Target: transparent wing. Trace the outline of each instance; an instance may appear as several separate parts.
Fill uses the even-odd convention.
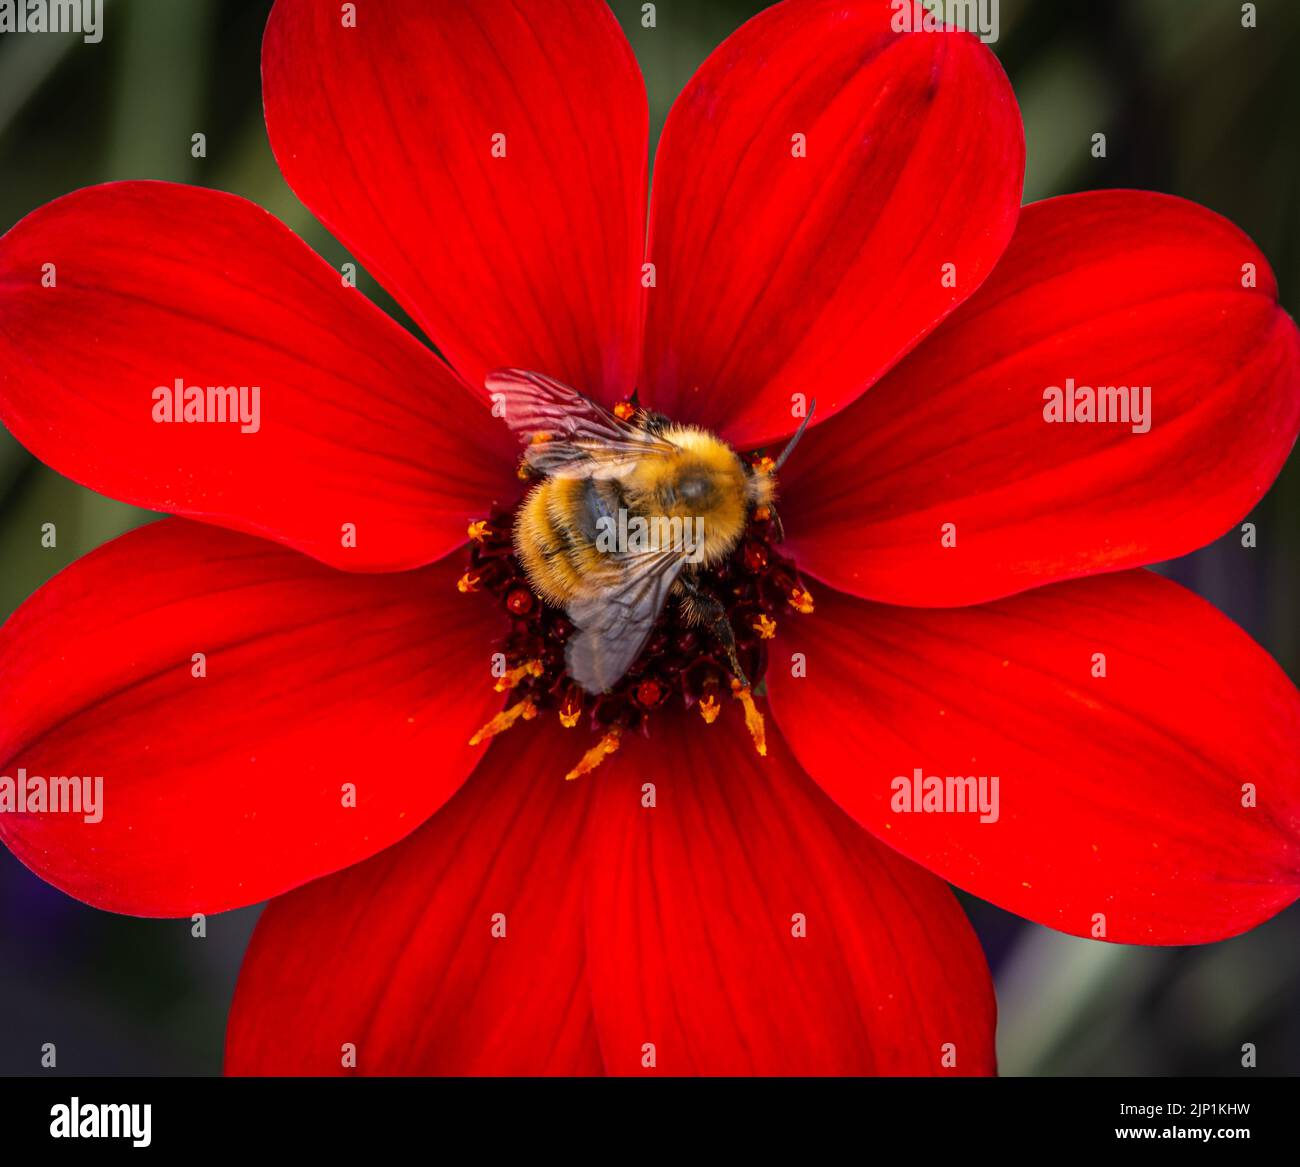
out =
[[[587,692],[598,693],[608,690],[626,673],[641,652],[653,626],[664,607],[673,584],[687,560],[681,549],[626,555],[615,559],[615,572],[586,586],[570,603],[566,611],[577,629],[565,648],[568,672]]]
[[[486,386],[495,403],[500,403],[507,425],[525,442],[527,465],[543,475],[559,477],[618,477],[640,458],[669,455],[676,451],[672,444],[617,417],[577,391],[546,375],[514,369],[500,369],[487,374]]]

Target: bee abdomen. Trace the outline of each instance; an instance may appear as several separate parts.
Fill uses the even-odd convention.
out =
[[[595,523],[586,494],[590,479],[548,479],[537,486],[520,509],[515,531],[516,550],[532,585],[545,599],[558,606],[564,606],[580,587],[600,566],[600,554],[594,546]]]

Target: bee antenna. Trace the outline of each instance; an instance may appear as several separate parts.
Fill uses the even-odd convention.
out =
[[[815,412],[816,404],[815,398],[810,405],[809,410],[795,434],[789,440],[773,466],[772,473],[776,473],[786,461],[803,435]]]

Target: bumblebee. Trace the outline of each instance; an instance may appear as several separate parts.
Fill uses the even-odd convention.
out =
[[[636,661],[670,595],[682,605],[685,618],[715,635],[739,684],[749,687],[736,653],[736,639],[721,602],[704,588],[701,577],[728,557],[737,546],[754,508],[768,508],[774,518],[775,476],[811,419],[812,409],[779,458],[748,466],[726,442],[701,428],[676,425],[660,415],[640,410],[618,417],[570,387],[542,374],[510,369],[489,373],[485,385],[512,430],[525,442],[524,468],[539,478],[517,513],[513,546],[534,590],[549,604],[563,608],[576,629],[564,647],[568,674],[589,694],[609,691]]]

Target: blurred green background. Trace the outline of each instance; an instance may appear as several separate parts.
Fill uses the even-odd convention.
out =
[[[1131,185],[1185,196],[1222,213],[1245,229],[1271,259],[1289,312],[1300,307],[1300,0],[1258,0],[1258,28],[1245,30],[1238,0],[1001,0],[998,53],[1013,82],[1025,119],[1028,153],[1025,201],[1078,190]],[[0,35],[0,231],[39,205],[78,187],[115,179],[154,177],[239,192],[274,212],[336,266],[349,258],[293,196],[275,168],[261,118],[259,45],[271,0],[105,0],[103,42],[90,46],[74,35]],[[1245,937],[1201,949],[1145,950],[1067,938],[966,898],[998,979],[1001,1018],[999,1053],[1004,1074],[1239,1074],[1242,1042],[1257,1043],[1260,1074],[1300,1074],[1300,911],[1293,909]],[[207,1074],[220,1070],[225,1014],[257,908],[213,917],[205,940],[192,939],[188,922],[140,921],[96,912],[51,890],[0,850],[0,1074],[38,1073],[41,1043],[56,1041],[62,1073]],[[1298,605],[1300,459],[1293,458],[1254,515],[1260,546],[1246,552],[1234,535],[1162,569],[1203,595],[1248,630],[1296,678],[1300,669]],[[34,461],[0,429],[0,615],[7,615],[48,578],[92,548],[152,516],[82,490]],[[763,5],[753,0],[660,0],[655,29],[641,26],[641,0],[612,0],[646,73],[655,136],[674,97],[709,50]],[[403,320],[389,297],[363,276],[366,292]],[[57,523],[58,549],[41,549],[40,528]],[[194,132],[207,134],[207,158],[190,156]],[[1107,157],[1092,157],[1091,135],[1107,135]]]

